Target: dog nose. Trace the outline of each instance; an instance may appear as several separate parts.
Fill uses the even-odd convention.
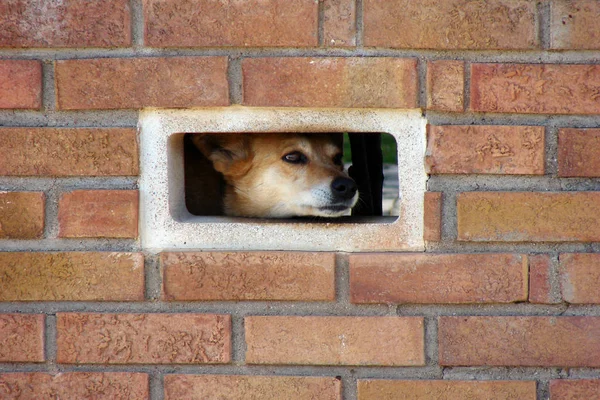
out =
[[[332,181],[331,186],[332,192],[337,198],[345,200],[349,200],[354,196],[357,191],[357,186],[354,180],[350,178],[344,177],[338,177]]]

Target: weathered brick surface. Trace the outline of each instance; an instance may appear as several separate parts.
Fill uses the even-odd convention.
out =
[[[440,126],[428,125],[428,144],[426,162],[431,174],[515,174],[544,175],[545,144],[543,127],[523,126],[472,126],[450,125]]]
[[[439,339],[439,356],[440,364],[446,366],[495,366],[600,367],[600,336],[596,334],[600,328],[600,318],[596,317],[440,317],[438,329]]]
[[[219,375],[166,375],[165,380],[165,400],[177,400],[181,399],[196,400],[213,400],[224,399],[235,400],[249,399],[272,400],[286,399],[303,400],[341,400],[341,381],[332,377],[249,376]]]
[[[430,380],[358,380],[358,400],[395,400],[400,399],[423,400],[517,400],[536,400],[536,383],[532,381],[472,381]]]
[[[142,254],[132,253],[92,252],[0,252],[0,290],[0,301],[139,301],[144,299],[144,262]]]
[[[424,365],[424,335],[423,318],[417,317],[321,317],[254,316],[245,318],[246,362],[250,364],[304,364],[327,365],[366,365],[405,366]]]
[[[160,258],[164,276],[164,294],[167,299],[180,301],[199,300],[287,300],[310,301],[332,301],[335,297],[335,255],[331,253],[320,253],[254,252],[184,252],[180,253],[162,253]]]
[[[563,254],[559,255],[560,267],[561,289],[563,298],[566,302],[580,304],[593,303],[600,304],[600,254],[581,254]]]
[[[551,271],[551,261],[549,256],[544,254],[529,255],[529,302],[543,304],[552,304],[560,302],[560,299],[553,293],[553,289]]]
[[[0,363],[5,362],[44,362],[44,316],[39,314],[0,314]],[[2,380],[0,377],[0,396],[2,393]]]
[[[253,106],[317,107],[413,108],[417,107],[417,83],[416,60],[412,59],[382,58],[352,58],[262,58],[244,59],[242,63],[243,75],[244,105]]]
[[[600,3],[595,0],[571,0],[567,1],[551,1],[551,23],[550,27],[551,45],[552,49],[600,49],[600,27],[597,22],[600,18]]]
[[[324,11],[323,22],[323,38],[325,46],[336,47],[351,47],[356,45],[356,10],[355,1],[351,0],[323,0]]]
[[[137,237],[138,231],[138,202],[139,194],[137,190],[82,190],[62,194],[59,201],[59,237],[71,238],[84,237],[133,238]]]
[[[558,163],[559,167],[558,172],[560,177],[600,177],[600,129],[579,129],[565,128],[559,130],[558,143]]]
[[[160,47],[227,46],[277,46],[296,47],[317,45],[318,3],[311,0],[299,0],[291,2],[284,0],[251,0],[247,1],[181,0],[144,0],[145,32],[146,45]]]
[[[600,241],[600,192],[558,192],[554,193],[524,192],[470,192],[458,194],[457,203],[458,239],[469,241],[502,241],[506,242],[525,241]]]
[[[475,2],[467,0],[447,0],[443,1],[429,0],[416,1],[406,0],[364,0],[364,41],[366,46],[404,48],[457,49],[526,49],[538,47],[537,31],[536,2],[528,0],[503,0],[491,2]]]
[[[442,232],[442,208],[443,192],[426,192],[424,195],[424,240],[431,241],[440,241]]]
[[[231,357],[231,319],[229,315],[204,314],[110,314],[88,313],[58,313],[57,318],[57,363],[78,364],[185,364],[228,363]]]
[[[26,0],[9,0],[0,3],[0,47],[122,47],[131,45],[131,35],[129,2],[125,0],[88,1],[84,0],[54,1]]]
[[[148,375],[141,373],[128,373],[108,372],[104,373],[90,372],[70,372],[53,375],[44,373],[16,373],[0,374],[0,398],[7,400],[48,400],[52,399],[71,400],[91,399],[100,400],[129,399],[134,400],[149,400]]]
[[[509,254],[442,254],[438,255],[410,254],[389,254],[362,254],[350,255],[350,280],[351,302],[356,303],[503,303],[527,300],[528,268],[526,256]]]
[[[600,97],[598,91],[600,84],[600,65],[528,64],[480,64],[476,63],[471,65],[471,110],[478,112],[562,114],[600,114]]]
[[[433,110],[453,112],[460,112],[464,111],[464,86],[465,76],[464,78],[465,67],[464,62],[460,61],[441,60],[437,61],[429,61],[427,64],[427,108]]]
[[[139,174],[138,159],[138,148],[135,129],[115,128],[96,129],[86,128],[0,128],[0,146],[3,150],[3,158],[0,164],[0,175],[15,176],[124,176],[135,175]]]
[[[550,383],[550,400],[600,400],[600,379],[574,379],[570,380],[552,380]]]
[[[45,205],[45,195],[41,192],[0,192],[0,239],[33,239],[42,237],[44,228]]]
[[[181,107],[224,106],[229,105],[228,83],[226,78],[227,62],[226,57],[173,57],[169,58],[113,58],[57,61],[55,65],[58,108],[62,110],[107,109],[134,109],[146,107]]]
[[[42,105],[42,66],[39,61],[21,60],[0,60],[0,109],[40,109]],[[2,14],[0,11],[0,18],[2,18]],[[2,6],[0,3],[0,10]]]

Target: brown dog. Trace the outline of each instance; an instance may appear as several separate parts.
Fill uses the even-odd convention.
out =
[[[224,202],[225,214],[235,216],[281,218],[299,216],[337,217],[348,213],[358,200],[358,192],[356,184],[344,171],[342,160],[342,134],[297,134],[269,133],[267,134],[199,134],[192,136],[192,141],[213,164],[214,168],[223,175],[226,183]]]

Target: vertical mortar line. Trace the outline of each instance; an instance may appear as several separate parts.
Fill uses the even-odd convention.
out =
[[[545,175],[552,178],[558,178],[558,138],[559,128],[552,126],[546,126],[544,130],[545,142]]]
[[[363,48],[364,39],[364,29],[363,4],[363,0],[356,0],[355,6],[356,18],[355,24],[356,48]]]
[[[538,26],[538,34],[540,45],[542,49],[550,49],[551,45],[551,2],[546,2],[538,2],[537,6]]]
[[[550,297],[552,301],[563,302],[563,297],[561,284],[560,280],[560,262],[559,258],[560,254],[557,253],[550,256],[550,268],[549,272],[550,290]]]
[[[133,48],[139,48],[144,46],[144,17],[142,0],[130,0],[131,18],[131,34],[132,44]]]
[[[350,255],[347,253],[337,253],[335,257],[335,283],[336,303],[341,304],[350,304],[350,287],[349,270],[349,259]]]
[[[317,23],[318,21],[317,31],[318,47],[324,47],[325,43],[324,42],[324,35],[325,13],[325,1],[327,0],[318,0],[318,16]]]
[[[232,331],[231,344],[232,353],[231,356],[231,360],[232,364],[240,366],[245,364],[246,345],[245,338],[245,331],[244,316],[242,315],[231,314]]]
[[[243,81],[242,60],[240,54],[231,54],[228,58],[227,77],[229,88],[229,97],[231,105],[238,105],[243,104]]]
[[[419,87],[418,90],[418,106],[423,110],[427,110],[427,59],[420,57],[417,60],[417,78]]]
[[[358,400],[357,380],[356,376],[350,371],[348,375],[341,376],[342,388],[342,400]]]
[[[541,400],[550,399],[549,381],[544,379],[545,380],[537,380],[536,385],[536,390],[537,396],[536,398]]]
[[[57,349],[57,339],[56,316],[55,314],[46,314],[45,319],[44,346],[44,354],[46,362],[48,366],[49,372],[54,373],[59,372],[56,365]]]
[[[149,254],[144,254],[145,278],[145,297],[146,301],[158,301],[161,299],[162,291],[162,270],[158,254]]]
[[[54,64],[54,60],[42,60],[42,106],[43,112],[54,111],[56,110],[56,97],[55,80],[54,76],[55,72]]]
[[[54,239],[58,237],[59,231],[58,213],[59,209],[59,199],[62,192],[56,188],[56,181],[53,181],[52,185],[45,192],[45,206],[44,229],[44,239]]]
[[[457,214],[457,193],[445,191],[442,200],[442,218],[441,235],[442,239],[441,243],[454,243],[457,239],[458,232],[457,231],[458,227]]]
[[[470,99],[471,87],[471,62],[465,60],[463,81],[464,83],[464,90],[463,95],[464,100],[463,109],[465,113],[470,109],[470,105],[471,97]]]
[[[149,374],[149,396],[151,400],[164,400],[164,375],[157,371],[156,371]]]
[[[437,316],[429,316],[424,318],[424,335],[425,357],[425,362],[427,366],[437,367],[439,362],[438,357],[438,325]]]

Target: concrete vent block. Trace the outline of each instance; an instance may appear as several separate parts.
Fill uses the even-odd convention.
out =
[[[253,108],[234,106],[235,107],[179,110],[147,109],[141,112],[138,126],[141,152],[140,201],[140,231],[142,248],[155,253],[167,249],[246,250],[361,251],[420,251],[424,250],[423,233],[423,201],[427,178],[424,165],[424,156],[426,145],[426,121],[420,110]],[[372,217],[332,219],[311,221],[306,219],[274,220],[217,216],[195,216],[188,212],[185,204],[183,134],[188,133],[235,133],[282,132],[374,132],[390,134],[396,139],[398,153],[399,217]]]

